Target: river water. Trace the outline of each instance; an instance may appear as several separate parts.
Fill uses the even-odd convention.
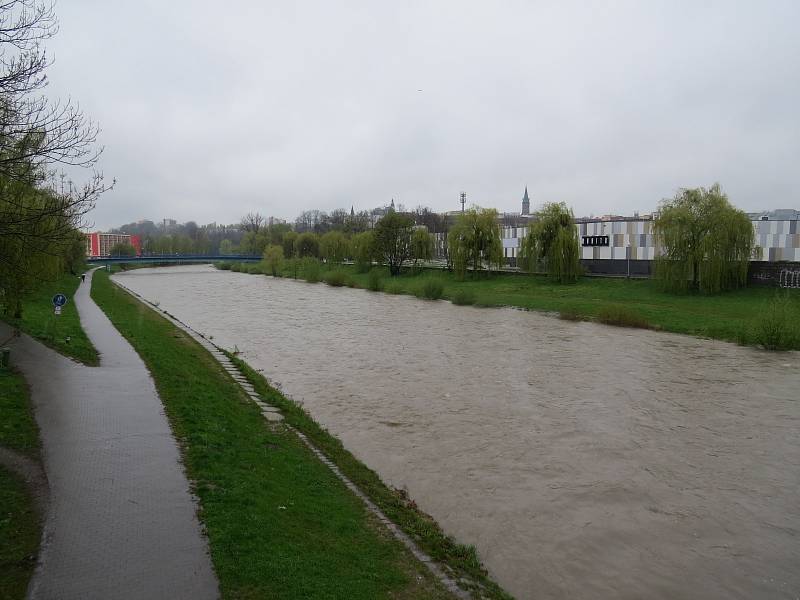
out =
[[[390,485],[403,489],[461,543],[474,544],[493,577],[518,598],[800,598],[800,353],[773,354],[724,343],[669,334],[564,321],[545,315],[508,309],[483,309],[224,271],[205,266],[134,270],[114,277],[228,349],[237,346],[245,359],[306,409]]]

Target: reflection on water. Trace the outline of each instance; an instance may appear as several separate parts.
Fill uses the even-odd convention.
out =
[[[771,354],[724,343],[667,334],[563,321],[543,315],[507,309],[484,309],[236,273],[195,266],[133,271],[119,276],[122,282],[226,347],[238,346],[246,360],[269,377],[392,486],[406,488],[418,504],[461,542],[475,545],[492,575],[514,595],[526,598],[797,598],[800,592],[800,354]]]

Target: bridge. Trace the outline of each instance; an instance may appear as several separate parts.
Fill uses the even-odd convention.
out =
[[[157,255],[129,256],[101,256],[87,257],[86,264],[102,265],[109,264],[196,264],[220,262],[259,262],[262,257],[257,255],[194,255],[172,254],[161,254]]]

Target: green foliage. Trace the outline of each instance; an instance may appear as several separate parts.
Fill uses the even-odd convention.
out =
[[[291,231],[287,231],[283,237],[282,244],[284,256],[285,258],[290,259],[296,257],[296,244],[298,236],[297,232]]]
[[[347,239],[341,231],[330,231],[322,236],[319,243],[320,255],[328,264],[340,264],[346,259],[349,253],[349,243]]]
[[[664,248],[664,254],[656,258],[655,276],[665,290],[675,292],[698,291],[712,293],[744,287],[747,282],[747,270],[753,248],[754,238],[752,225],[748,216],[731,205],[717,183],[709,189],[701,188],[681,190],[674,199],[663,203],[659,215],[653,224],[658,243]]]
[[[319,237],[315,234],[310,232],[299,234],[295,241],[295,255],[299,258],[313,257],[315,258],[319,257],[320,253]]]
[[[222,270],[231,270],[233,265],[229,262],[218,262],[214,263],[214,265],[217,269]]]
[[[329,285],[335,287],[340,287],[350,284],[351,279],[347,273],[340,270],[327,272],[323,278],[323,280]]]
[[[425,229],[421,227],[415,229],[412,234],[411,241],[411,251],[415,268],[419,262],[430,261],[433,255],[434,241],[433,236]]]
[[[390,280],[384,287],[384,292],[390,294],[402,294],[404,291],[404,287],[401,282],[394,280]]]
[[[749,326],[744,327],[739,342],[751,345],[761,346],[768,350],[800,350],[800,300],[794,299],[787,293],[778,294],[759,311],[758,315]]]
[[[321,265],[318,259],[311,257],[307,257],[300,259],[300,269],[301,277],[309,283],[318,283],[321,279]]]
[[[444,287],[441,281],[437,278],[426,278],[417,289],[415,295],[422,298],[432,300],[437,300],[442,298],[444,291]]]
[[[616,304],[601,307],[598,313],[598,321],[605,324],[625,327],[649,329],[651,325],[647,320],[632,308]]]
[[[484,268],[488,269],[499,268],[503,258],[502,243],[497,211],[493,209],[481,209],[473,207],[460,216],[448,235],[448,251],[449,259],[457,275],[463,279],[469,267],[476,273]]]
[[[220,242],[219,249],[219,253],[222,255],[231,255],[235,253],[234,245],[232,241],[228,239],[224,239]]]
[[[279,276],[284,257],[283,252],[283,247],[279,245],[271,245],[264,251],[263,258],[263,266],[264,272],[272,275],[273,276]]]
[[[124,243],[116,243],[110,248],[109,253],[111,256],[118,257],[131,257],[136,255],[136,251],[134,247],[130,244]]]
[[[457,290],[452,296],[451,300],[453,304],[458,305],[471,305],[475,304],[475,295],[473,291],[469,289],[462,289]]]
[[[365,232],[354,234],[350,241],[350,248],[352,257],[355,263],[356,269],[359,273],[370,272],[376,253],[374,232],[366,231]]]
[[[375,292],[383,290],[383,270],[376,268],[372,268],[367,275],[367,289]]]
[[[380,219],[374,228],[375,244],[376,252],[388,266],[392,277],[400,274],[403,265],[411,256],[411,238],[413,227],[413,221],[410,217],[398,213],[390,209],[385,216]]]
[[[524,270],[535,271],[541,265],[554,280],[560,283],[575,283],[581,274],[579,241],[572,211],[563,203],[547,203],[537,213],[537,219],[530,227],[529,233],[523,240],[520,250],[520,263]]]

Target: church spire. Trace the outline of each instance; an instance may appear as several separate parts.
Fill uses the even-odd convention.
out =
[[[522,200],[522,215],[530,215],[530,200],[528,194],[527,186],[525,186],[524,196]]]

